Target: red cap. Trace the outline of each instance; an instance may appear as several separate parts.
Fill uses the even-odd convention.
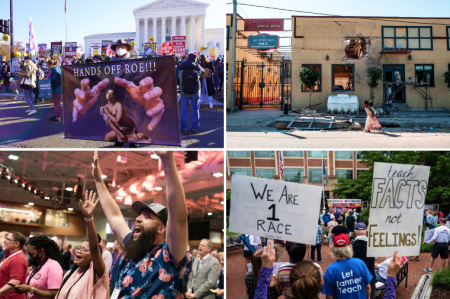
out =
[[[334,245],[334,246],[339,247],[343,247],[347,246],[351,244],[347,235],[348,234],[343,233],[334,237],[333,241]]]

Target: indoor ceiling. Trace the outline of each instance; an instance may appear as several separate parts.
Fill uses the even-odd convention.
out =
[[[84,190],[95,190],[95,185],[92,174],[93,151],[5,151],[0,153],[0,167],[6,167],[8,172],[12,174],[12,179],[17,178],[27,183],[27,189],[30,183],[36,188],[43,191],[42,196],[48,195],[47,200],[27,190],[20,185],[5,178],[0,180],[0,201],[23,205],[33,202],[36,207],[70,209],[78,210],[78,204],[74,197],[74,191],[67,191],[61,201],[61,191],[79,185]],[[155,152],[145,151],[99,151],[99,157],[102,173],[106,176],[105,181],[111,194],[118,204],[125,216],[136,217],[130,206],[134,200],[142,200],[148,203],[154,202],[166,204],[165,193],[165,182],[160,160],[150,157]],[[186,195],[190,218],[199,218],[210,217],[223,219],[224,202],[224,177],[219,175],[224,173],[224,156],[223,151],[199,151],[197,160],[185,164],[185,151],[175,151],[174,155]],[[17,156],[17,160],[10,159],[10,155]],[[99,204],[97,210],[101,209]]]

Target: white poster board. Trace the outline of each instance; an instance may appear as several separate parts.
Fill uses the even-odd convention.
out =
[[[400,256],[416,256],[420,254],[420,244],[421,240],[423,212],[428,184],[430,166],[424,166],[384,163],[375,162],[374,169],[372,195],[371,205],[369,219],[367,257],[385,257],[392,256],[397,249]]]
[[[90,47],[90,56],[93,57],[96,55],[101,55],[101,42],[91,42]]]
[[[245,233],[263,237],[314,245],[316,240],[316,235],[319,217],[322,192],[322,187],[308,185],[267,179],[256,178],[245,176],[233,175],[231,185],[231,201],[230,206],[229,229],[232,232]]]

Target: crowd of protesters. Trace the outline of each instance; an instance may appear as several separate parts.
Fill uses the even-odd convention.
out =
[[[308,251],[307,245],[285,241],[285,250],[289,256],[289,263],[280,263],[277,259],[277,254],[273,242],[257,236],[247,235],[241,235],[240,240],[245,245],[244,256],[251,263],[246,265],[249,269],[245,279],[248,298],[277,298],[282,295],[286,298],[319,298],[321,293],[334,298],[375,298],[381,296],[385,298],[395,298],[397,273],[408,260],[407,256],[399,256],[397,250],[393,249],[393,256],[389,257],[382,261],[367,256],[367,224],[362,221],[360,213],[356,212],[351,206],[331,213],[324,209],[321,213],[317,228],[315,245],[310,245],[311,251],[307,258],[304,257]],[[425,244],[434,242],[430,265],[425,271],[430,273],[436,259],[441,258],[441,269],[448,269],[448,250],[450,242],[450,222],[441,214],[427,210],[424,214],[424,223],[428,223],[427,228],[434,229],[432,238],[422,242]],[[319,264],[323,261],[321,255],[321,246],[325,241],[328,234],[331,258],[336,260],[323,271]],[[440,222],[436,229],[433,225],[433,216]],[[274,273],[273,265],[275,261],[278,270]]]
[[[154,203],[148,205],[140,201],[135,201],[132,206],[137,215],[132,232],[123,217],[121,211],[104,184],[97,153],[94,156],[93,175],[98,193],[85,191],[84,200],[79,200],[80,211],[84,218],[88,234],[88,238],[73,249],[69,243],[61,246],[47,236],[34,236],[29,239],[19,232],[0,232],[0,298],[55,298],[62,299],[89,298],[181,298],[224,298],[224,253],[217,250],[209,239],[203,239],[198,244],[198,248],[190,250],[188,243],[187,208],[184,192],[172,152],[157,153],[162,161],[168,189],[174,192],[167,192],[167,207]],[[106,246],[106,242],[97,234],[93,215],[94,210],[99,202],[116,238],[112,253]]]

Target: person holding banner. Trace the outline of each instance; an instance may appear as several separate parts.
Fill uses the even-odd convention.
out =
[[[431,255],[432,259],[431,259],[429,268],[423,270],[428,273],[432,273],[432,268],[437,257],[440,256],[442,263],[441,269],[445,269],[446,265],[448,266],[448,243],[450,240],[450,229],[446,225],[447,221],[446,218],[440,218],[440,226],[435,229],[433,236],[429,240],[425,240],[423,244],[427,244],[435,241],[432,251]]]
[[[55,122],[61,122],[61,109],[62,91],[61,68],[56,64],[58,63],[51,60],[47,60],[46,64],[49,70],[48,78],[51,80],[52,96],[51,100],[52,100],[54,107],[54,116],[50,117],[50,121]]]

